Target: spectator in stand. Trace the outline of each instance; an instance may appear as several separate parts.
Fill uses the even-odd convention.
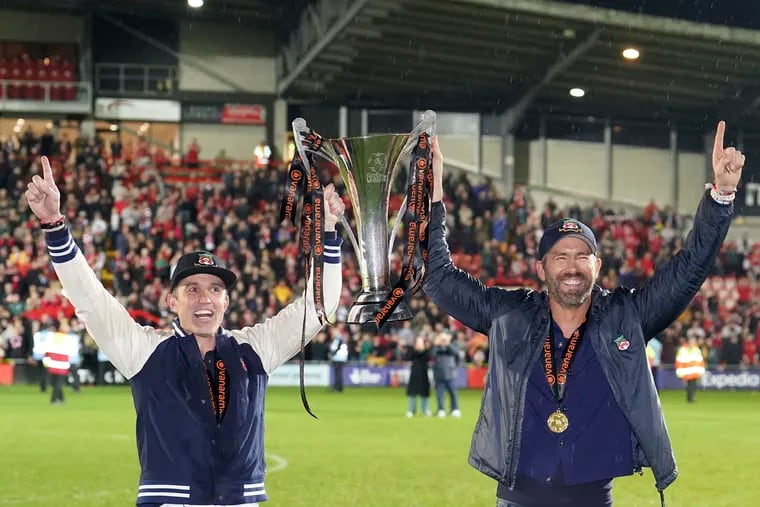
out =
[[[742,365],[747,366],[754,366],[758,364],[758,349],[753,336],[748,330],[744,336],[743,347]]]
[[[185,161],[188,167],[195,169],[200,166],[200,154],[201,148],[198,143],[197,139],[193,138],[187,150]]]
[[[732,369],[737,369],[742,362],[744,352],[741,338],[740,331],[730,332],[728,338],[724,337],[721,349],[721,363],[726,366]]]
[[[285,235],[271,212],[271,193],[279,193],[286,174],[277,168],[248,172],[245,167],[231,167],[218,201],[214,191],[187,183],[165,180],[152,167],[160,165],[159,148],[151,146],[152,164],[139,171],[136,165],[110,159],[99,140],[70,136],[71,156],[53,167],[60,176],[61,192],[66,195],[66,213],[78,218],[75,232],[82,231],[81,247],[92,267],[100,265],[104,280],[130,278],[129,299],[118,289],[113,294],[130,310],[142,309],[155,314],[159,321],[172,320],[165,302],[171,264],[176,263],[175,253],[204,248],[195,230],[177,219],[179,206],[184,203],[187,190],[195,188],[181,214],[192,223],[210,220],[201,208],[213,200],[216,215],[222,217],[212,238],[221,250],[232,250],[224,259],[243,276],[264,265],[264,259],[285,272],[295,263],[299,249],[292,236]],[[540,217],[526,191],[504,198],[477,177],[445,175],[446,196],[454,196],[455,189],[462,187],[461,201],[470,199],[475,223],[483,222],[475,235],[482,263],[477,277],[484,281],[495,279],[527,287],[541,283],[531,261],[521,280],[511,278],[512,267],[535,257],[541,229]],[[660,268],[682,244],[684,220],[670,208],[658,204],[650,225],[642,225],[642,217],[611,210],[603,203],[592,204],[582,212],[598,235],[603,268],[600,286],[609,289],[639,282],[630,267],[630,281],[618,278],[624,250],[623,224],[630,221],[639,243],[633,259],[650,250],[655,256],[655,267]],[[721,292],[713,291],[709,281],[695,300],[694,313],[686,312],[680,324],[687,330],[695,319],[707,333],[710,364],[719,364],[721,349],[720,329],[736,315],[746,315],[746,326],[760,344],[760,332],[753,316],[760,314],[754,301],[760,301],[760,242],[750,235],[723,249],[724,269],[739,262],[727,258],[737,252],[743,259],[731,294],[728,283],[720,282]],[[30,234],[30,222],[23,198],[24,183],[37,171],[34,158],[21,151],[19,135],[4,131],[0,136],[0,258],[7,260],[11,247]],[[43,244],[35,239],[27,248],[32,267],[25,276],[16,266],[8,268],[0,261],[0,276],[3,281],[14,279],[10,292],[0,291],[6,310],[24,306],[31,286],[46,285],[55,279]],[[241,291],[233,289],[225,326],[243,325],[247,319],[260,319],[281,309],[282,303],[269,299],[277,281],[265,274]],[[148,248],[162,292],[152,298],[161,304],[142,306],[140,296],[149,284],[135,278],[142,248]],[[416,313],[412,324],[416,334],[424,324],[440,324],[446,316],[426,311],[429,302],[421,293],[410,301]],[[358,283],[352,252],[347,252],[344,277],[348,283],[337,318],[344,319]],[[483,241],[484,232],[491,236],[493,215],[500,204],[506,208],[508,229],[505,242]],[[140,209],[150,208],[152,216],[141,215],[136,226],[121,237],[119,213],[135,201]],[[356,329],[346,328],[351,355],[365,347],[365,358],[373,346]],[[672,346],[664,343],[663,364],[673,365],[678,341]],[[125,256],[105,259],[106,252],[114,248],[117,235]],[[551,202],[549,208],[555,220],[569,212]],[[258,233],[264,226],[271,230],[270,238],[259,243]],[[296,281],[287,280],[296,296],[302,289]],[[32,154],[39,148],[40,138],[32,135]],[[456,239],[464,231],[451,227],[451,239]],[[622,232],[617,240],[612,234],[618,221]],[[22,317],[26,329],[35,316]],[[80,217],[83,211],[88,219],[90,231]],[[449,218],[455,216],[456,204],[446,201],[453,208]],[[3,152],[9,167],[2,171]],[[452,255],[460,253],[452,240]],[[153,185],[152,195],[143,191]],[[397,241],[400,256],[404,247]],[[713,328],[718,325],[717,341]],[[2,174],[8,175],[3,185]]]
[[[320,331],[308,345],[307,356],[307,360],[326,362],[329,360],[329,351],[327,342],[328,334],[324,331]]]
[[[269,167],[270,162],[272,154],[272,150],[271,149],[265,140],[261,140],[259,144],[253,149],[254,167],[257,169],[265,169]]]

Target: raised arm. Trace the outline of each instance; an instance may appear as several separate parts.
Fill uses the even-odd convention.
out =
[[[280,365],[291,358],[299,351],[303,328],[304,308],[306,306],[306,319],[305,336],[308,343],[323,327],[319,321],[313,299],[313,276],[310,275],[305,297],[300,297],[284,308],[273,317],[253,326],[249,326],[230,332],[239,343],[248,343],[260,357],[265,371],[270,373]],[[334,320],[340,297],[342,286],[341,258],[340,253],[342,241],[337,235],[335,226],[345,207],[331,184],[324,189],[325,210],[324,273],[323,282],[325,311],[331,321]]]
[[[157,333],[153,328],[140,326],[131,318],[126,309],[102,286],[74,241],[60,212],[60,194],[53,177],[51,166],[47,157],[42,157],[43,176],[35,175],[27,186],[26,198],[33,213],[37,216],[44,231],[50,258],[65,294],[75,308],[77,316],[85,325],[89,333],[114,365],[127,379],[139,372],[157,345],[170,335]]]
[[[736,148],[724,148],[725,122],[720,121],[717,128],[712,158],[714,173],[714,184],[711,190],[706,191],[699,205],[692,229],[688,235],[681,250],[667,263],[661,267],[636,295],[638,310],[641,317],[645,338],[650,339],[660,332],[681,314],[699,290],[714,264],[717,255],[728,231],[733,213],[733,202],[737,186],[740,180],[745,158]]]
[[[431,145],[433,149],[433,167],[434,181],[432,198],[433,202],[429,235],[429,253],[428,274],[423,289],[439,308],[472,329],[483,334],[487,334],[493,319],[504,313],[524,298],[526,292],[521,290],[509,291],[499,288],[489,288],[468,273],[453,265],[446,238],[445,207],[442,201],[443,195],[442,175],[443,161],[437,138],[433,138]]]

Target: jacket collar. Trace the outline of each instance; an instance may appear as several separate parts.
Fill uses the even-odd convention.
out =
[[[190,337],[194,337],[193,334],[185,330],[180,324],[179,320],[176,316],[172,322],[172,329],[175,335],[180,338]],[[229,337],[230,335],[229,331],[220,326],[216,334],[217,339],[221,336]]]

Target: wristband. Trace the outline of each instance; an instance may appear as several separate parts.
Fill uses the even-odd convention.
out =
[[[728,190],[723,190],[719,188],[716,184],[713,184],[712,187],[719,195],[731,195],[736,193],[737,189],[735,188]]]
[[[65,217],[61,217],[61,218],[57,220],[52,222],[40,223],[40,228],[45,232],[51,232],[63,229],[66,225],[65,222]]]
[[[709,184],[709,183],[705,185],[705,188],[710,190],[711,197],[718,203],[723,205],[727,205],[731,204],[734,200],[736,196],[736,190],[727,191],[725,190],[721,190],[714,184]]]

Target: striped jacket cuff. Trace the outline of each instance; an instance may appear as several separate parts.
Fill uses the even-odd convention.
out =
[[[337,231],[325,231],[324,238],[324,262],[330,264],[340,264],[341,260],[340,254],[341,252],[342,239],[337,236]]]
[[[65,228],[47,233],[45,233],[45,238],[47,245],[50,258],[53,263],[63,263],[74,259],[79,250],[67,226]]]

